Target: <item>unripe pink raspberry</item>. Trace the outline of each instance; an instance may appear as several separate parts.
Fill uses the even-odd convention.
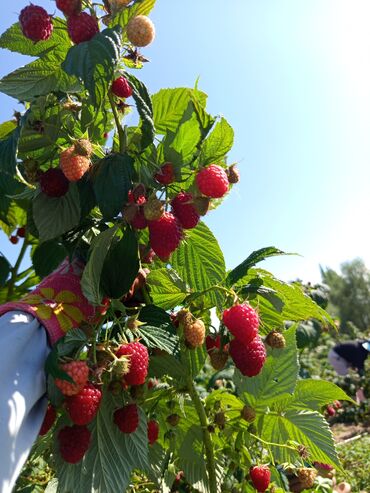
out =
[[[259,318],[257,312],[248,304],[244,303],[235,305],[228,309],[224,310],[223,315],[223,322],[233,336],[245,344],[246,344],[255,338],[258,332],[259,322]]]
[[[21,10],[19,17],[19,20],[22,31],[25,36],[35,42],[49,39],[51,35],[53,30],[53,26],[52,22],[51,17],[44,8],[31,4]]]
[[[180,224],[175,216],[169,212],[165,212],[159,220],[155,221],[150,221],[148,225],[149,227],[149,238],[151,247],[158,257],[162,259],[167,259],[171,254],[179,246],[182,236],[182,229]]]
[[[96,18],[85,12],[78,14],[74,14],[69,17],[67,23],[68,32],[71,39],[73,43],[78,44],[82,42],[88,41],[94,37],[99,31],[98,22]]]
[[[66,380],[55,378],[55,385],[60,389],[63,394],[68,396],[78,394],[83,388],[87,382],[89,373],[89,369],[85,361],[71,361],[73,362],[66,363],[61,366],[61,369],[66,373],[73,379],[74,383],[69,382]]]
[[[239,371],[245,376],[251,377],[259,374],[266,360],[266,350],[261,338],[258,336],[246,345],[234,338],[230,343],[230,355]]]
[[[40,436],[45,436],[52,427],[56,419],[57,414],[55,408],[50,404],[49,404],[39,433]]]
[[[174,215],[175,215],[184,229],[192,229],[198,224],[200,217],[196,209],[193,204],[193,197],[191,193],[182,192],[179,193],[172,199],[171,204]]]
[[[204,168],[196,175],[196,183],[200,192],[204,195],[208,197],[215,198],[221,198],[227,193],[229,186],[228,176],[223,168],[215,164],[211,164],[211,165]]]
[[[127,98],[131,96],[132,94],[132,89],[129,83],[125,77],[121,76],[113,81],[111,88],[112,93],[118,97],[121,98]]]
[[[133,45],[139,47],[143,47],[148,45],[154,40],[155,34],[155,28],[153,23],[147,16],[143,15],[139,15],[132,18],[128,23],[126,27],[126,33],[129,40]]]

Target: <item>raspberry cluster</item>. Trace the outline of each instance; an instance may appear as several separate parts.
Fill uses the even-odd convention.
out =
[[[230,355],[236,366],[243,375],[250,377],[257,375],[261,371],[266,359],[266,350],[263,341],[258,335],[259,319],[257,312],[248,304],[244,303],[242,304],[237,304],[228,309],[224,310],[223,315],[223,323],[234,337],[230,344]]]

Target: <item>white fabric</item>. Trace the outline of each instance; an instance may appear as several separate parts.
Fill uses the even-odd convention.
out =
[[[10,493],[25,462],[42,424],[47,405],[44,366],[46,358],[50,350],[47,340],[46,331],[32,315],[18,311],[13,311],[0,316],[0,341],[1,345],[0,362],[0,493]]]
[[[334,349],[331,349],[328,355],[328,357],[329,361],[338,375],[343,376],[347,375],[349,371],[349,363],[335,352]]]

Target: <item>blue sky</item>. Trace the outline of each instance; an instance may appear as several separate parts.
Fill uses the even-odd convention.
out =
[[[370,167],[370,4],[367,0],[234,0],[227,2],[216,0],[187,1],[157,0],[157,5],[151,16],[156,25],[157,35],[155,43],[142,51],[152,61],[138,74],[153,93],[163,87],[193,86],[196,78],[200,76],[200,88],[209,94],[209,109],[211,113],[224,115],[235,129],[235,144],[229,162],[238,161],[242,179],[221,207],[207,217],[207,222],[217,237],[224,251],[228,268],[236,265],[255,249],[271,245],[302,256],[271,259],[263,265],[283,280],[299,278],[315,282],[320,279],[318,264],[337,268],[341,262],[360,256],[370,267],[370,235],[368,231]],[[24,0],[13,0],[9,7],[4,7],[0,21],[0,32],[17,20],[17,14],[28,3]],[[26,62],[24,57],[1,50],[0,76]],[[0,121],[9,119],[17,103],[0,93]],[[11,258],[16,255],[17,249],[1,234],[1,250]],[[57,11],[52,0],[33,0],[51,13]]]

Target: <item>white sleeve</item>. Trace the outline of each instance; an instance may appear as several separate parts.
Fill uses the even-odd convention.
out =
[[[1,349],[0,364],[0,437],[1,450],[0,469],[0,493],[10,493],[25,462],[42,424],[47,407],[46,390],[46,380],[44,370],[44,364],[50,350],[48,345],[46,331],[35,318],[28,314],[20,311],[13,311],[0,316],[0,345]]]

